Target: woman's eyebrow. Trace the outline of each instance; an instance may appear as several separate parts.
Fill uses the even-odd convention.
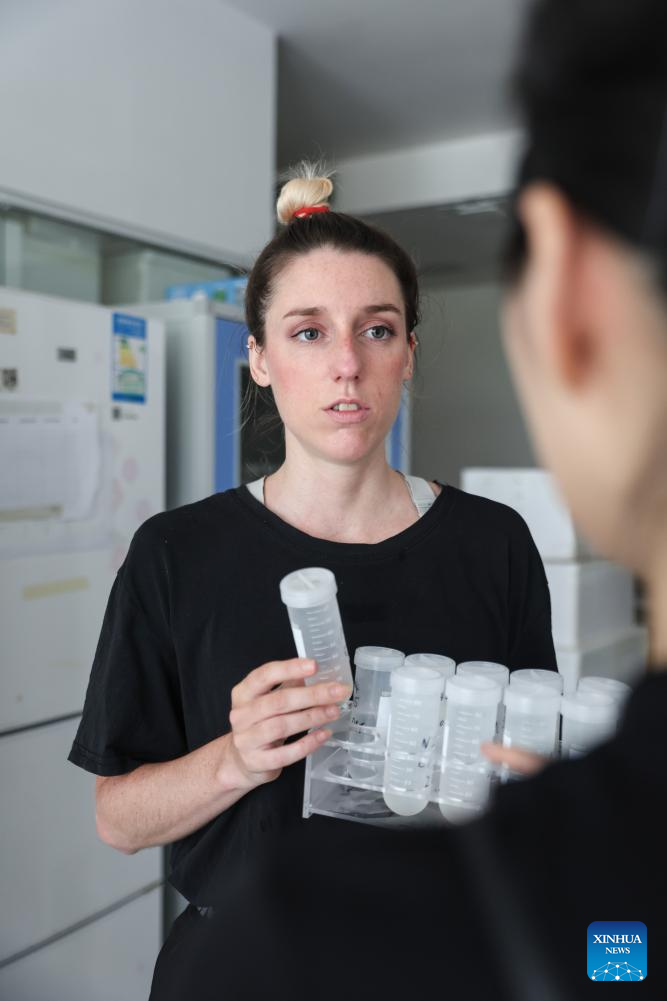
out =
[[[363,312],[370,314],[382,312],[392,312],[401,315],[401,310],[395,305],[391,303],[383,303],[381,304],[375,304],[364,307]]]
[[[366,314],[371,314],[383,312],[392,312],[402,316],[401,310],[395,305],[391,303],[382,303],[380,304],[372,304],[364,307],[361,311]],[[291,310],[284,314],[283,319],[295,316],[312,316],[320,314],[325,311],[322,307],[315,306],[311,307],[302,307]]]
[[[307,316],[318,315],[324,311],[322,307],[315,306],[309,307],[297,308],[284,314],[283,319],[294,316]]]

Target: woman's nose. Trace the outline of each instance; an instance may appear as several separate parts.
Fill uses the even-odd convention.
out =
[[[361,371],[361,354],[360,347],[355,337],[344,337],[337,340],[333,347],[333,355],[331,360],[332,374],[335,379],[357,379]]]

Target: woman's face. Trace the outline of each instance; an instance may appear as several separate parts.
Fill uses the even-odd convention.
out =
[[[296,444],[309,455],[344,464],[355,463],[384,446],[384,440],[395,419],[400,402],[402,383],[412,375],[414,339],[407,337],[403,297],[397,278],[386,264],[375,256],[321,248],[296,258],[278,274],[265,318],[265,347],[250,352],[251,373],[258,384],[272,388],[278,410],[285,426],[287,449]]]

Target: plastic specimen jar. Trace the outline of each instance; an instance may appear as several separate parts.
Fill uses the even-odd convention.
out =
[[[499,663],[482,661],[468,661],[460,663],[457,667],[457,675],[475,674],[490,678],[500,685],[502,693],[508,684],[510,675],[508,667]],[[498,708],[498,713],[496,725],[496,735],[501,738],[504,725],[504,703],[501,696]]]
[[[377,646],[363,646],[357,648],[354,655],[355,671],[354,693],[351,707],[349,741],[352,746],[349,753],[349,774],[353,779],[373,781],[377,778],[382,781],[386,740],[389,721],[391,690],[391,671],[402,666],[404,659],[404,652],[395,649]]]
[[[603,692],[585,689],[568,696],[564,696],[561,701],[562,727],[561,753],[564,758],[581,757],[594,747],[613,735],[616,729],[621,708],[619,700]]]
[[[504,692],[505,712],[505,722],[502,742],[504,747],[515,747],[547,757],[553,757],[556,752],[560,719],[560,705],[561,697],[554,685],[522,684],[515,685],[511,684]],[[522,777],[520,773],[515,773],[505,767],[501,771],[502,780]]]
[[[334,574],[326,568],[313,567],[291,572],[280,581],[281,597],[287,608],[298,657],[313,658],[317,663],[317,672],[305,679],[307,684],[326,682],[339,682],[353,688],[353,681],[337,599],[337,587]]]
[[[529,685],[543,685],[551,687],[560,695],[563,691],[563,677],[556,671],[552,671],[544,669],[521,669],[510,673],[510,686]]]
[[[446,682],[447,710],[440,776],[439,799],[441,813],[449,822],[458,823],[478,815],[487,804],[493,770],[481,753],[480,746],[483,741],[492,741],[495,735],[498,707],[502,692],[500,685],[491,678],[471,673],[461,675],[457,674]]]
[[[619,710],[622,710],[631,693],[631,687],[626,683],[619,680],[605,677],[593,676],[584,676],[578,681],[577,691],[596,691],[610,696],[618,702],[619,706]]]
[[[352,725],[363,726],[378,727],[378,717],[380,717],[380,728],[386,733],[385,716],[388,720],[389,701],[391,694],[390,678],[392,671],[404,664],[405,654],[401,651],[381,646],[363,646],[357,648],[354,655],[355,671],[355,678],[351,717]]]
[[[385,763],[383,793],[385,802],[392,811],[403,816],[414,816],[425,808],[430,798],[433,754],[437,739],[440,709],[440,696],[443,683],[442,675],[433,669],[408,665],[397,668],[391,674],[391,718]]]
[[[456,661],[444,655],[428,653],[416,653],[408,655],[405,659],[406,664],[412,666],[425,667],[436,670],[443,676],[443,688],[441,698],[438,740],[436,746],[434,758],[434,763],[439,766],[439,760],[441,755],[446,712],[446,703],[444,691],[445,684],[449,677],[453,676],[456,670]]]

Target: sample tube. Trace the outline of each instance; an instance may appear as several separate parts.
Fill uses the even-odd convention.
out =
[[[618,680],[606,677],[590,676],[585,676],[580,679],[577,687],[577,691],[592,691],[601,692],[610,696],[618,702],[619,708],[619,718],[625,704],[631,693],[631,689],[630,685]]]
[[[460,662],[456,670],[458,675],[475,674],[490,678],[499,684],[503,693],[509,682],[510,674],[509,669],[504,665],[495,662],[477,661]],[[501,739],[504,727],[504,703],[501,695],[498,707],[498,713],[496,727],[496,736]]]
[[[481,754],[480,743],[494,739],[501,689],[498,683],[491,678],[472,674],[457,674],[447,680],[445,688],[447,707],[439,792],[440,811],[451,823],[459,823],[477,816],[487,804],[493,768]]]
[[[511,672],[509,681],[511,686],[528,685],[544,685],[552,687],[560,695],[563,691],[563,677],[559,672],[542,669],[522,669]]]
[[[430,668],[403,666],[393,671],[391,677],[391,717],[384,775],[384,801],[393,812],[403,816],[412,816],[422,811],[427,805],[431,792],[432,761],[437,735],[440,710],[440,694],[444,679],[440,673]]]
[[[554,685],[542,685],[530,683],[514,685],[511,681],[504,694],[505,710],[505,723],[503,735],[503,746],[515,747],[548,757],[553,757],[556,752],[558,735],[560,703],[561,697]],[[522,777],[505,767],[501,771],[502,780]]]
[[[441,694],[440,714],[438,735],[433,762],[439,767],[442,750],[446,712],[445,684],[449,677],[453,676],[456,670],[456,661],[443,655],[426,653],[415,653],[408,655],[405,659],[405,665],[430,668],[437,671],[443,676],[443,688]]]
[[[355,680],[351,714],[351,723],[359,727],[381,727],[386,735],[386,724],[383,717],[388,717],[388,701],[391,696],[390,676],[393,670],[403,665],[405,658],[404,652],[390,648],[375,646],[363,646],[357,648],[354,655],[355,671]]]
[[[280,582],[281,598],[287,607],[298,656],[315,659],[318,666],[316,673],[305,679],[306,684],[326,682],[339,682],[352,688],[353,681],[336,594],[338,590],[333,572],[323,568],[314,567],[299,570],[286,575]]]
[[[620,712],[620,702],[604,692],[584,689],[568,696],[563,696],[561,701],[562,727],[561,753],[563,758],[572,758],[581,757],[594,747],[613,735],[616,729]]]
[[[354,655],[355,679],[350,718],[350,730],[348,736],[350,747],[348,768],[350,777],[357,780],[382,781],[385,750],[389,719],[391,691],[391,671],[403,665],[405,653],[395,649],[376,646],[363,646],[357,648]]]

